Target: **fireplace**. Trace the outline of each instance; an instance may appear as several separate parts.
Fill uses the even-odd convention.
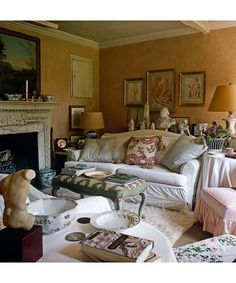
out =
[[[12,159],[12,164],[14,164],[15,170],[25,169],[29,168],[35,170],[39,170],[38,155],[38,154],[37,132],[33,132],[31,133],[25,133],[15,134],[1,135],[0,138],[0,151],[4,152],[5,150],[10,151],[10,159]],[[10,166],[6,168],[6,173],[8,173],[8,169],[11,168],[11,164],[9,164]]]
[[[54,102],[50,102],[10,101],[0,101],[0,150],[5,150],[10,149],[12,153],[13,157],[15,157],[16,169],[31,168],[35,170],[47,168],[51,168],[51,154],[50,141],[51,119],[51,112],[56,103]]]

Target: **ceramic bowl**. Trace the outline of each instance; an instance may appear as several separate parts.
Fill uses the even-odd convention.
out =
[[[46,188],[51,187],[52,183],[52,179],[54,178],[56,174],[56,170],[50,169],[45,168],[45,169],[40,170],[36,172],[37,174],[38,184],[40,188]]]
[[[42,199],[32,202],[28,204],[27,211],[35,216],[35,220],[34,225],[41,225],[43,229],[43,234],[49,234],[60,230],[65,228],[69,226],[76,216],[76,208],[77,204],[74,200],[55,198],[49,199]]]
[[[54,100],[54,96],[50,95],[43,95],[42,98],[43,101],[46,102],[53,102]]]
[[[22,94],[6,94],[8,93],[4,94],[4,98],[7,100],[12,100],[10,101],[14,100],[18,101],[19,100],[22,98]]]

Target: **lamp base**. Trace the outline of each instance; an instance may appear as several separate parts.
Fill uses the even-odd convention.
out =
[[[234,137],[236,132],[235,129],[236,119],[231,112],[230,114],[229,112],[229,114],[226,119],[222,119],[226,122],[226,129],[230,134],[232,138],[233,135]]]
[[[88,131],[87,134],[87,138],[90,139],[97,139],[97,133],[94,131]]]

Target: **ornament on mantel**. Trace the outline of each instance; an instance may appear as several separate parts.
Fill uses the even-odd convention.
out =
[[[148,101],[145,103],[144,110],[143,120],[145,123],[149,123],[150,121],[150,113]]]
[[[130,131],[134,131],[134,121],[132,117],[131,119],[128,126],[129,130]]]

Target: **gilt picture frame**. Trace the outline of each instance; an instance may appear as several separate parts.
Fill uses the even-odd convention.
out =
[[[159,112],[161,108],[166,107],[168,108],[170,112],[175,112],[175,69],[165,69],[163,70],[148,71],[147,74],[147,97],[150,107],[150,112]]]
[[[124,105],[127,106],[140,106],[144,104],[144,79],[140,78],[135,78],[137,79],[125,79],[124,82]]]
[[[69,129],[73,131],[75,130],[79,130],[80,128],[80,117],[81,113],[85,111],[85,106],[83,105],[70,105],[69,108]]]
[[[1,72],[0,81],[0,96],[4,98],[4,94],[22,94],[22,97],[24,97],[26,90],[26,82],[27,80],[28,95],[31,99],[32,95],[40,94],[40,39],[36,37],[31,36],[21,33],[2,28],[0,28],[0,74]]]
[[[203,106],[205,103],[205,87],[206,73],[205,71],[201,71],[199,72],[183,72],[179,74],[179,84],[180,88],[179,95],[179,105],[182,106]]]

